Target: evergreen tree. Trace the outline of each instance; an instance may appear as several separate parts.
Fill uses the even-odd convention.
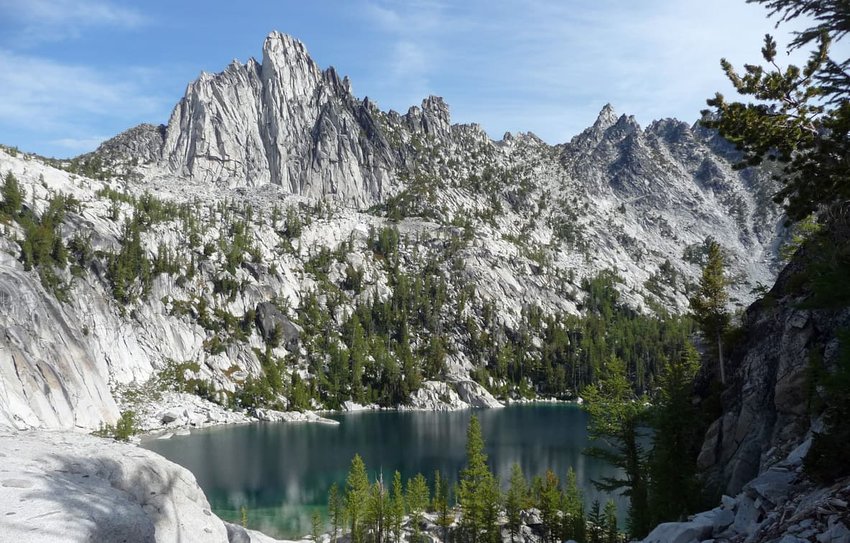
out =
[[[521,522],[521,512],[526,506],[528,499],[528,487],[527,482],[519,464],[514,462],[511,471],[509,489],[505,498],[505,509],[507,520],[507,525],[511,535],[512,541],[516,541],[520,534]]]
[[[462,515],[460,528],[466,540],[472,543],[493,543],[499,540],[499,532],[497,524],[500,496],[498,483],[487,464],[487,457],[484,451],[484,443],[478,418],[474,415],[470,421],[467,433],[466,457],[466,466],[461,473],[458,495]]]
[[[589,534],[587,539],[588,543],[603,543],[604,528],[605,522],[604,516],[601,510],[600,502],[596,498],[592,503],[588,519]]]
[[[829,0],[750,0],[768,7],[770,15],[778,15],[780,24],[800,18],[812,25],[796,33],[787,50],[811,47],[809,61],[803,66],[779,66],[777,42],[768,34],[761,51],[766,67],[752,64],[745,65],[746,74],[740,75],[725,58],[721,60],[722,68],[738,93],[755,99],[756,103],[727,102],[720,92],[707,102],[715,111],[703,124],[713,128],[745,154],[740,166],[756,165],[766,160],[782,165],[781,173],[777,177],[784,185],[774,198],[777,203],[784,203],[789,220],[798,221],[832,203],[850,199],[850,185],[846,181],[850,176],[850,128],[850,59],[835,59],[830,56],[831,44],[847,36],[850,11],[846,2]]]
[[[402,525],[405,513],[405,502],[404,493],[402,485],[401,474],[396,470],[393,477],[392,494],[390,509],[390,528],[396,543],[401,543],[402,533]]]
[[[357,453],[353,458],[346,482],[346,494],[345,499],[346,513],[350,524],[351,538],[354,543],[364,543],[365,527],[366,508],[369,501],[370,491],[370,485],[365,465],[361,457]]]
[[[718,243],[713,241],[709,244],[708,259],[703,269],[698,291],[690,300],[690,305],[694,319],[698,324],[704,337],[715,344],[721,384],[725,385],[726,381],[723,357],[723,337],[729,324],[729,315],[726,309],[728,298],[727,289],[728,283],[724,271],[725,267],[723,254]]]
[[[16,177],[9,171],[5,177],[4,185],[0,190],[3,200],[0,206],[0,210],[7,215],[14,217],[20,213],[25,194]]]
[[[449,481],[442,477],[440,471],[436,469],[434,479],[434,493],[433,508],[437,515],[437,525],[442,528],[443,535],[442,539],[444,543],[449,543],[449,528],[454,520],[449,508]]]
[[[414,540],[418,542],[421,536],[420,531],[420,525],[422,521],[422,516],[428,506],[430,499],[430,493],[428,487],[427,482],[422,474],[418,474],[412,479],[408,480],[407,485],[406,501],[408,509],[410,513],[414,531]]]
[[[653,435],[653,450],[650,463],[651,476],[651,506],[654,524],[669,521],[681,520],[699,506],[700,488],[697,478],[696,460],[704,433],[699,421],[701,417],[692,400],[693,381],[699,368],[699,355],[689,342],[681,354],[666,363],[659,380],[660,391],[652,411],[651,424],[655,431]]]
[[[629,532],[632,537],[640,538],[649,531],[651,521],[648,500],[648,492],[645,454],[639,442],[639,429],[646,413],[645,400],[635,397],[627,378],[625,368],[619,359],[612,357],[607,364],[604,377],[595,385],[587,387],[582,395],[585,400],[583,406],[590,416],[588,432],[592,439],[605,441],[609,447],[591,447],[587,453],[602,459],[623,470],[625,478],[607,477],[593,483],[600,489],[609,492],[622,489],[630,498],[629,521]]]
[[[544,531],[544,541],[554,542],[559,539],[560,513],[561,498],[560,481],[553,471],[550,468],[546,473],[543,479],[543,486],[539,501],[539,506],[541,513]]]
[[[362,383],[369,349],[364,330],[356,313],[352,317],[349,324],[350,329],[349,352],[351,367],[351,398],[359,403],[366,403],[365,394]]]
[[[563,519],[563,528],[561,532],[561,539],[573,540],[579,543],[584,543],[586,540],[586,526],[582,492],[578,484],[577,477],[575,471],[570,467],[567,473],[567,476],[562,503]]]
[[[391,513],[388,493],[383,483],[382,477],[371,486],[366,512],[365,523],[371,526],[372,540],[376,543],[383,543],[388,529],[388,519]]]
[[[339,531],[343,527],[345,520],[345,506],[344,501],[338,490],[338,486],[335,482],[330,488],[328,500],[328,510],[330,517],[332,530],[331,535],[331,542],[336,543]]]
[[[619,543],[620,538],[617,520],[617,506],[613,500],[609,500],[606,504],[604,510],[604,527],[605,543]]]
[[[318,542],[320,536],[322,532],[323,526],[321,515],[319,511],[313,511],[311,519],[311,534],[314,542]]]

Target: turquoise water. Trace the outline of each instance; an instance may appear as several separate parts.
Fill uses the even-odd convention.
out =
[[[353,455],[359,452],[373,477],[381,473],[388,482],[396,469],[406,479],[421,471],[431,481],[435,469],[454,477],[463,466],[467,424],[474,413],[481,422],[491,467],[506,484],[512,463],[519,462],[527,476],[542,475],[550,467],[564,480],[568,467],[575,468],[588,503],[598,497],[602,503],[609,497],[597,494],[590,480],[616,474],[616,470],[606,463],[581,454],[587,445],[586,414],[575,406],[562,404],[526,404],[497,409],[443,413],[427,412],[365,412],[331,415],[340,425],[301,423],[267,423],[209,428],[164,440],[146,440],[142,445],[193,471],[217,515],[238,523],[242,506],[247,508],[249,526],[277,537],[295,537],[310,533],[312,511],[318,509],[324,516],[328,490],[335,481],[342,487]]]

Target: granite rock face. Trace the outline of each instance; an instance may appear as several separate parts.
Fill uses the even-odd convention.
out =
[[[287,35],[272,33],[264,42],[262,64],[252,59],[245,64],[234,62],[222,73],[213,75],[204,73],[187,88],[185,96],[174,110],[165,132],[161,160],[170,172],[230,186],[254,186],[271,183],[283,186],[292,193],[316,197],[333,195],[346,202],[364,204],[378,200],[387,192],[393,160],[387,145],[373,128],[375,122],[367,105],[354,100],[347,78],[341,80],[333,69],[322,71],[309,56],[303,44]]]
[[[699,543],[707,541],[726,541],[732,543],[794,543],[806,541],[845,543],[850,542],[850,519],[847,514],[847,505],[850,498],[850,479],[845,478],[826,486],[817,486],[802,474],[802,460],[812,442],[809,437],[782,459],[750,481],[734,497],[724,494],[720,507],[692,516],[688,521],[659,524],[642,543]]]
[[[21,428],[44,426],[58,428],[95,428],[103,422],[114,422],[119,414],[108,385],[109,371],[104,361],[96,356],[87,341],[75,316],[44,289],[35,275],[25,272],[9,254],[0,251],[0,366],[0,425]]]
[[[746,483],[764,472],[803,442],[813,423],[813,415],[809,409],[808,377],[810,357],[820,356],[826,368],[834,367],[839,355],[837,332],[850,325],[850,309],[805,309],[805,294],[794,293],[790,285],[801,270],[797,259],[786,268],[769,294],[751,306],[744,315],[742,340],[730,357],[729,366],[733,369],[729,384],[723,394],[724,412],[709,428],[699,458],[699,467],[708,474],[710,484],[729,495],[737,494]]]

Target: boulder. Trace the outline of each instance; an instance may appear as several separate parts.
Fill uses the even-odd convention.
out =
[[[643,541],[643,543],[684,543],[701,542],[711,537],[713,524],[709,522],[682,522],[666,523],[658,525]]]
[[[757,477],[745,486],[745,490],[748,494],[757,496],[769,501],[774,506],[782,505],[786,501],[791,490],[791,484],[796,478],[796,473],[794,472],[772,468]]]
[[[167,424],[179,420],[183,417],[183,413],[179,410],[175,409],[169,409],[161,414],[160,419],[164,424]]]
[[[459,381],[455,384],[455,388],[460,398],[467,404],[472,407],[489,408],[503,407],[504,406],[489,393],[484,387],[472,380]]]
[[[300,329],[294,324],[271,302],[262,302],[256,306],[256,323],[259,331],[265,341],[271,341],[276,337],[280,345],[284,346],[288,351],[293,352],[298,350],[300,334]]]

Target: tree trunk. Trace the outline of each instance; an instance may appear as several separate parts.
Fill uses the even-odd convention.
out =
[[[721,384],[726,385],[725,370],[723,358],[722,339],[721,334],[717,334],[718,356],[719,366],[720,372],[720,376]]]

